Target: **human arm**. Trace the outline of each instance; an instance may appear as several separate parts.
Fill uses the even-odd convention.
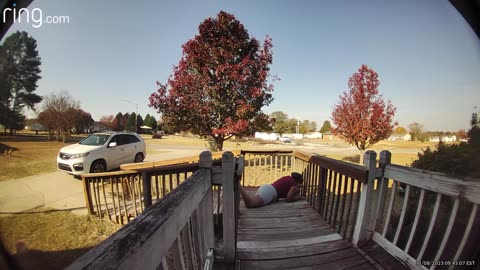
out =
[[[299,200],[301,198],[300,193],[297,186],[295,185],[291,187],[287,194],[286,201],[287,202],[293,202]]]

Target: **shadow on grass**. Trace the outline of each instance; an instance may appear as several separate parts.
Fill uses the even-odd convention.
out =
[[[342,158],[342,161],[346,161],[356,163],[358,164],[360,161],[360,155],[354,155],[352,156],[346,156]]]
[[[69,250],[51,251],[29,250],[22,254],[16,254],[12,256],[17,263],[17,265],[21,267],[20,269],[28,270],[31,269],[63,269],[72,263],[77,259],[94,247],[89,247],[87,248],[82,248]]]

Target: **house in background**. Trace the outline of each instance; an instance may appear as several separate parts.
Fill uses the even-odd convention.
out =
[[[314,139],[322,139],[323,137],[322,133],[318,132],[310,132],[312,133],[308,133],[304,135],[305,138]]]
[[[100,132],[107,131],[108,129],[108,128],[105,124],[101,123],[103,122],[95,121],[93,127],[93,132]]]
[[[411,139],[411,135],[408,133],[394,133],[387,139],[390,141],[410,141]]]
[[[322,136],[324,139],[328,139],[331,140],[335,139],[335,135],[329,130],[329,131],[323,133]]]
[[[450,136],[434,136],[429,139],[430,142],[441,142],[439,141],[446,142],[456,142],[457,140],[457,139],[456,135],[452,135]]]

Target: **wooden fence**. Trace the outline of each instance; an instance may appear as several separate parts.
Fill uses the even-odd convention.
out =
[[[363,166],[336,160],[321,156],[297,151],[293,153],[294,161],[293,170],[303,174],[304,181],[300,188],[300,193],[321,216],[345,239],[352,240],[357,216],[359,210],[361,191],[361,185],[367,183],[368,170]]]
[[[470,179],[456,179],[443,174],[390,164],[391,154],[387,151],[381,151],[380,166],[377,171],[378,180],[376,184],[377,188],[370,198],[377,203],[372,207],[371,221],[375,228],[372,239],[390,253],[401,260],[412,269],[460,269],[476,264],[474,257],[479,255],[478,241],[480,234],[480,216],[478,212],[478,206],[480,202],[480,183],[474,182]]]
[[[221,166],[214,169],[211,152],[203,152],[195,172],[177,187],[159,199],[157,203],[150,206],[144,212],[98,246],[92,249],[72,264],[66,269],[211,269],[215,256],[215,247],[212,184],[223,185],[224,189],[224,209],[230,209],[223,215],[223,240],[222,249],[216,251],[226,261],[233,262],[235,257],[236,226],[234,185],[240,176],[236,174],[243,171],[242,162],[237,162],[233,154],[229,152],[223,154]],[[191,164],[185,168],[194,168]]]

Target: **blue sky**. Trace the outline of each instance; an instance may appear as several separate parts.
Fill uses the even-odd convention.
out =
[[[208,16],[214,17],[221,9],[234,14],[248,30],[250,35],[263,41],[267,34],[273,38],[273,62],[270,72],[282,79],[275,84],[274,101],[264,112],[283,111],[292,117],[316,121],[319,125],[330,118],[332,108],[341,93],[347,89],[348,78],[364,63],[378,72],[380,81],[380,92],[397,107],[396,119],[402,127],[417,121],[429,130],[451,130],[466,129],[474,106],[480,106],[480,41],[458,12],[445,0],[403,1],[218,1],[135,1],[92,0],[74,1],[35,0],[28,9],[41,8],[43,16],[69,16],[70,24],[44,24],[38,28],[24,22],[11,27],[8,34],[18,30],[26,30],[37,40],[39,53],[42,58],[42,76],[37,93],[41,95],[66,89],[96,121],[103,115],[135,110],[135,105],[121,101],[126,99],[139,104],[139,114],[152,113],[158,118],[154,110],[147,108],[148,96],[156,90],[156,81],[165,82],[181,56],[181,45],[196,35],[198,25]]]

